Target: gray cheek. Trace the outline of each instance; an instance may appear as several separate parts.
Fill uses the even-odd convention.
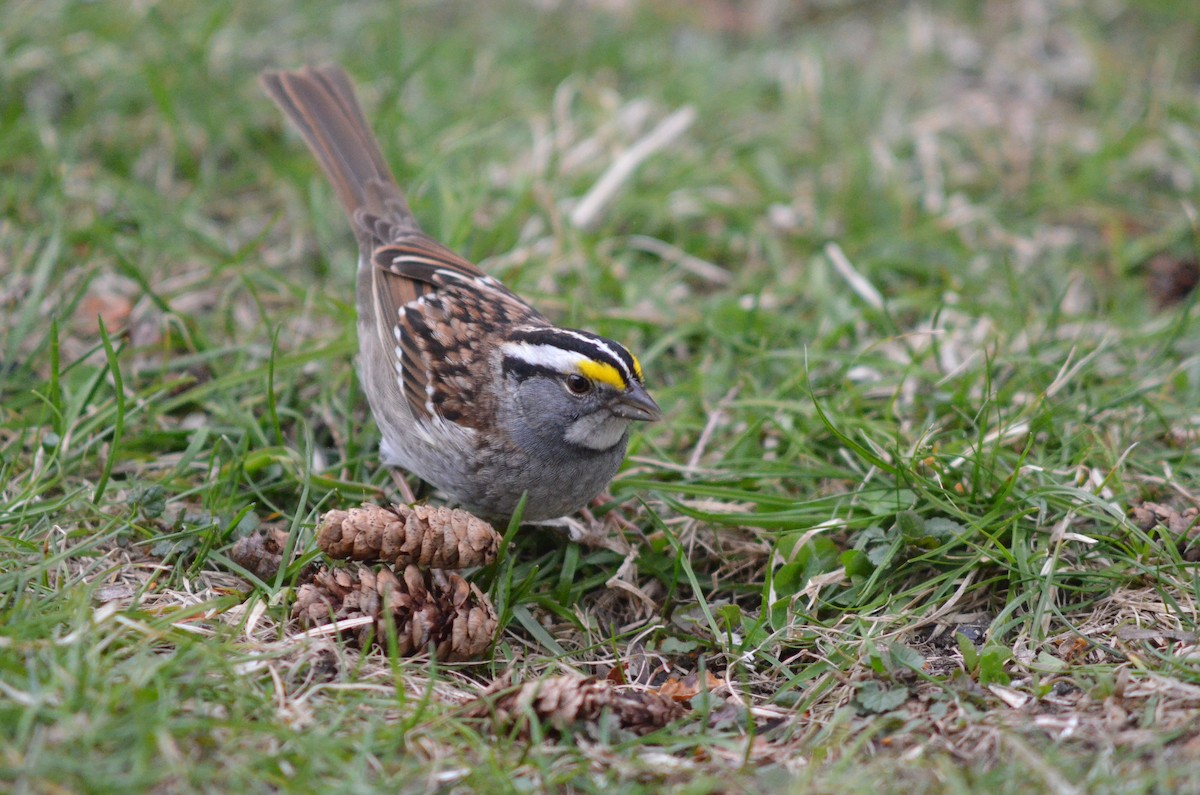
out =
[[[541,454],[565,452],[564,444],[597,452],[608,451],[622,443],[630,422],[613,416],[609,410],[601,405],[567,395],[560,384],[552,380],[535,378],[526,381],[518,388],[512,412],[502,412],[501,426],[526,450],[538,450]]]
[[[560,386],[538,379],[532,379],[517,386],[515,398],[507,409],[502,407],[499,418],[499,423],[523,449],[544,449],[561,444],[565,427],[570,420],[569,407],[564,405]]]

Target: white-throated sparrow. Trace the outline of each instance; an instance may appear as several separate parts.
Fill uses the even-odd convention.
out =
[[[411,471],[469,509],[489,517],[509,517],[527,492],[524,518],[535,522],[573,513],[606,487],[624,458],[631,422],[657,420],[662,412],[643,386],[643,374],[637,359],[621,344],[587,332],[556,327],[496,280],[422,233],[385,162],[344,72],[335,66],[262,74],[262,86],[296,126],[322,166],[346,212],[360,247],[357,294],[360,377],[382,435],[381,452],[384,463]]]

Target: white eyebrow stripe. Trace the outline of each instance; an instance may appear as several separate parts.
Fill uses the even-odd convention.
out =
[[[592,361],[591,357],[574,351],[569,351],[550,344],[534,344],[523,342],[506,342],[501,347],[503,354],[519,359],[531,365],[548,368],[561,373],[571,373],[579,371],[579,365],[584,362]]]

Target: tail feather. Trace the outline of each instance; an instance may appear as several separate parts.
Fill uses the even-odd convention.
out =
[[[294,124],[321,165],[340,201],[360,242],[367,244],[392,241],[380,238],[380,230],[389,229],[392,236],[402,231],[417,231],[417,226],[359,105],[349,79],[339,66],[327,66],[280,72],[265,72],[259,77],[262,87]]]

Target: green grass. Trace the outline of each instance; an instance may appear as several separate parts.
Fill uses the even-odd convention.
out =
[[[15,791],[466,791],[1167,792],[1200,788],[1199,570],[1178,533],[1129,521],[1130,506],[1151,500],[1181,511],[1200,504],[1200,336],[1195,295],[1160,309],[1149,261],[1195,262],[1200,163],[1200,7],[1184,2],[930,4],[530,3],[493,4],[149,3],[9,2],[0,38],[0,599],[0,788]],[[393,494],[354,369],[353,240],[313,161],[254,82],[260,69],[339,61],[358,81],[367,112],[423,226],[559,320],[623,340],[639,353],[667,420],[642,432],[611,491],[637,532],[593,548],[540,528],[519,531],[501,564],[480,574],[504,620],[492,659],[451,666],[299,639],[286,620],[295,566],[263,589],[238,578],[227,558],[234,541],[256,526],[289,528],[308,561],[321,512]],[[604,677],[617,663],[643,685],[707,670],[725,682],[676,724],[642,739],[600,726],[530,740],[464,717],[459,707],[507,672],[524,681],[575,670]],[[694,107],[698,122],[639,169],[591,229],[573,227],[569,211],[617,157],[682,106]]]

